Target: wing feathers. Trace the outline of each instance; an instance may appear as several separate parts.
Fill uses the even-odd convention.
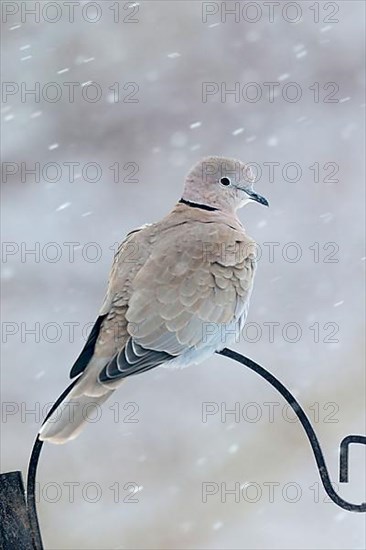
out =
[[[103,327],[97,345],[106,341],[111,353],[99,355],[107,358],[106,364],[99,376],[100,383],[106,383],[153,368],[192,350],[207,346],[203,336],[206,322],[231,325],[246,315],[255,269],[254,257],[245,252],[251,242],[244,233],[223,223],[185,223],[183,232],[180,224],[164,227],[164,221],[129,236],[125,242],[137,244],[138,256],[135,263],[127,264],[121,247],[112,270],[112,276],[104,307],[110,320],[123,317],[123,337],[113,349],[103,334]],[[99,334],[95,331],[87,349],[91,350]],[[86,361],[78,363],[80,369],[85,368]],[[71,373],[82,372],[74,367]],[[213,251],[209,254],[205,253],[206,248]],[[86,351],[84,357],[91,353]]]
[[[127,343],[124,349],[119,352],[107,366],[103,369],[99,375],[99,381],[103,383],[114,381],[120,379],[149,370],[166,362],[174,358],[174,356],[164,352],[159,352],[152,350],[146,349],[139,345],[130,338]]]
[[[100,315],[94,325],[86,343],[83,349],[71,369],[70,374],[70,378],[74,378],[83,372],[89,363],[94,353],[95,345],[99,335],[102,323],[106,315]]]

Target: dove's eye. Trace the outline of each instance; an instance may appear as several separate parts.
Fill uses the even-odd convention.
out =
[[[225,177],[224,177],[220,179],[220,183],[225,186],[229,186],[231,184],[231,180],[229,178]]]

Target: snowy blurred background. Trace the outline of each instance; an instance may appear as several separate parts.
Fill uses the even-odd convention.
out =
[[[262,249],[246,332],[234,348],[266,366],[293,391],[313,421],[335,483],[338,477],[338,446],[344,435],[364,433],[363,335],[364,331],[364,123],[363,70],[364,2],[297,2],[295,7],[275,7],[273,23],[265,3],[240,2],[238,21],[221,11],[221,2],[149,1],[136,2],[74,2],[73,23],[65,2],[39,2],[39,17],[29,14],[35,2],[3,2],[2,63],[3,67],[2,290],[2,400],[2,471],[24,469],[44,411],[68,384],[68,372],[101,305],[115,245],[129,230],[164,216],[180,196],[185,172],[202,156],[214,154],[236,157],[260,167],[257,190],[271,202],[269,210],[253,204],[240,212],[241,220]],[[39,469],[39,512],[45,546],[51,549],[364,549],[364,516],[340,510],[324,496],[308,441],[277,392],[250,371],[220,356],[198,367],[174,372],[160,368],[129,380],[77,440],[63,447],[45,446]],[[350,482],[338,488],[344,497],[358,504],[364,499],[365,448],[353,445],[350,460]],[[217,494],[201,497],[205,482]],[[205,402],[215,412],[202,421]],[[225,489],[239,488],[241,494],[224,496]],[[239,84],[240,97],[225,93]],[[239,406],[240,417],[224,413]],[[268,163],[276,163],[272,179]]]

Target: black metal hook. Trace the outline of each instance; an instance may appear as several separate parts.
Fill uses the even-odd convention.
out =
[[[313,451],[322,483],[326,492],[333,502],[345,510],[357,512],[366,512],[366,503],[357,504],[349,503],[337,494],[333,487],[320,445],[314,430],[306,414],[296,399],[282,383],[268,371],[250,359],[242,355],[227,348],[217,353],[236,361],[246,366],[261,376],[277,389],[293,409],[300,421],[307,435]],[[340,482],[348,482],[348,452],[350,443],[357,443],[366,444],[366,436],[351,435],[344,438],[340,445]]]
[[[322,483],[326,492],[333,502],[345,510],[359,512],[366,512],[366,502],[358,505],[350,503],[341,498],[334,490],[320,445],[314,430],[307,416],[302,408],[295,398],[283,384],[268,371],[250,359],[244,356],[227,348],[217,353],[236,361],[246,366],[261,376],[279,391],[292,408],[298,417],[309,439],[315,458]],[[27,477],[27,508],[32,531],[34,547],[38,550],[43,548],[41,539],[39,533],[39,527],[36,506],[35,487],[37,468],[43,443],[37,435],[32,451],[29,463]],[[349,445],[352,443],[366,444],[366,436],[350,435],[343,439],[340,445],[340,473],[339,471],[340,482],[348,482],[348,465]],[[56,401],[46,417],[45,421],[60,404],[78,380],[77,377]]]
[[[339,473],[339,481],[342,483],[347,483],[349,479],[348,459],[349,457],[349,443],[358,443],[366,445],[366,436],[350,435],[345,437],[342,441],[340,445],[340,450]]]

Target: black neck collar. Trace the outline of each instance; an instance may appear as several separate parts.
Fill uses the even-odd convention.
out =
[[[197,208],[208,211],[216,211],[219,209],[210,206],[193,202],[188,201],[182,198],[179,201],[179,203],[181,203],[193,208]]]

